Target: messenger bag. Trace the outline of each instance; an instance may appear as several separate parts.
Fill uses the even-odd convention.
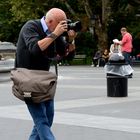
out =
[[[39,70],[31,70],[24,68],[17,68],[11,71],[11,80],[13,81],[12,92],[17,98],[23,101],[30,101],[36,103],[38,103],[49,100],[54,98],[56,90],[57,80],[57,76],[55,73],[47,71]]]

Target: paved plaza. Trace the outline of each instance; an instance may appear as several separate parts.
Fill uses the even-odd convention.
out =
[[[106,75],[103,67],[79,66],[59,66],[59,73],[58,84],[55,99],[55,116],[53,125],[52,130],[57,140],[140,140],[140,75],[140,67],[134,67],[134,75],[132,79],[128,79],[128,97],[107,97],[107,84]],[[17,99],[12,95],[11,90],[12,83],[9,78],[9,73],[0,73],[0,140],[27,140],[32,128],[32,123],[31,118],[23,102]],[[54,72],[54,66],[50,69]]]

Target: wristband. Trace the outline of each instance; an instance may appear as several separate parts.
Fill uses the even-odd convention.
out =
[[[47,38],[51,38],[55,40],[58,36],[56,34],[52,33],[48,35]]]

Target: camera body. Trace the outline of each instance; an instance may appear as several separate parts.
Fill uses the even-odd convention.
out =
[[[68,28],[67,31],[71,30],[75,30],[73,31],[77,32],[81,31],[82,27],[81,21],[77,21],[73,22],[69,19],[67,21]],[[65,32],[61,35],[64,36],[68,36],[67,32]]]
[[[73,31],[77,32],[81,31],[82,28],[81,21],[77,21],[73,22],[70,20],[67,21],[68,27],[68,31],[71,30],[75,30]]]

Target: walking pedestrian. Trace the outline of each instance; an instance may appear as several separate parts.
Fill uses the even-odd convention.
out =
[[[72,43],[75,37],[76,37],[76,33],[73,29],[68,31],[67,19],[66,15],[64,11],[58,8],[52,8],[45,14],[47,15],[43,17],[39,20],[33,20],[27,21],[23,27],[22,28],[20,32],[17,44],[16,63],[16,67],[31,69],[36,70],[44,70],[49,71],[50,65],[51,60],[49,59],[56,55],[61,57],[67,54],[75,49],[75,45]],[[29,138],[29,140],[55,140],[55,138],[51,130],[52,122],[53,124],[54,110],[54,100],[48,100],[48,101],[37,103],[30,102],[26,102],[27,107],[30,113],[34,123],[34,125],[33,129]],[[60,36],[65,32],[67,32],[69,37],[69,42],[66,42],[63,38],[63,36]]]

